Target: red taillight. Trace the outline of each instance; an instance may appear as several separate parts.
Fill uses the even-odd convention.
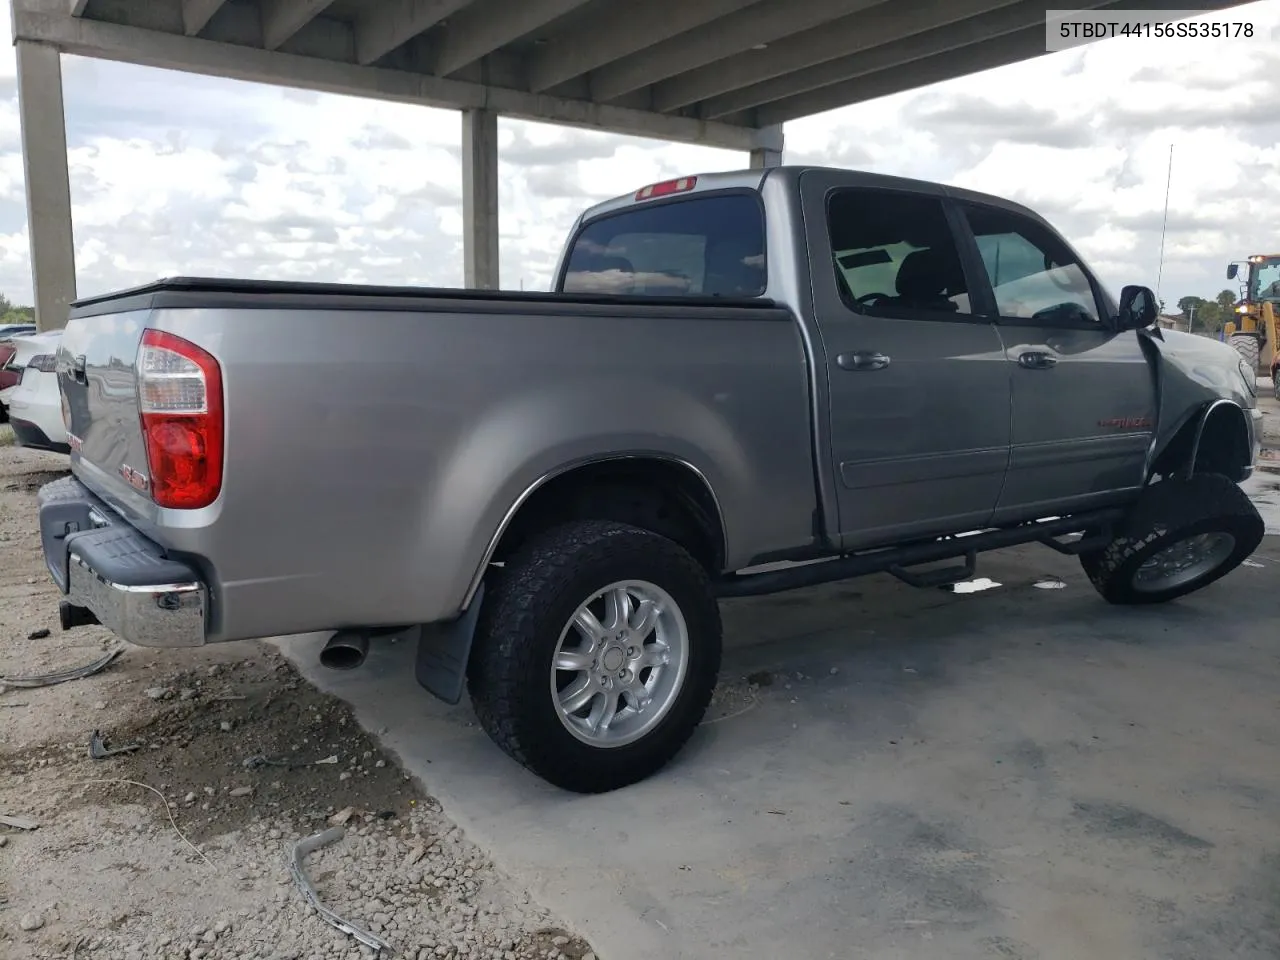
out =
[[[653,184],[643,188],[636,193],[635,200],[645,200],[677,193],[685,192],[693,189],[697,181],[697,177],[686,177]]]
[[[221,489],[223,450],[223,404],[220,366],[211,354],[182,338],[166,332],[150,329],[144,332],[137,359],[137,392],[150,476],[150,489],[153,500],[162,507],[196,509],[214,502]]]

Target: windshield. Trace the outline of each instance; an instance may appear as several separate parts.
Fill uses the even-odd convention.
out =
[[[1255,301],[1266,300],[1280,302],[1280,258],[1273,258],[1263,263],[1254,265],[1251,275],[1248,293],[1248,299]]]

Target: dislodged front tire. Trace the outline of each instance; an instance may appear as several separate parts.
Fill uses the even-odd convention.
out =
[[[679,752],[703,718],[716,682],[721,656],[720,614],[707,574],[688,552],[670,539],[645,530],[613,521],[577,521],[549,530],[518,549],[487,588],[468,671],[469,691],[481,726],[506,753],[542,778],[561,788],[582,793],[600,793],[638,782],[660,769]]]
[[[1146,488],[1116,537],[1105,549],[1081,555],[1081,563],[1096,589],[1109,602],[1119,604],[1144,604],[1165,602],[1201,589],[1235,569],[1261,543],[1266,524],[1238,485],[1222,475],[1206,474],[1186,478],[1168,477]]]

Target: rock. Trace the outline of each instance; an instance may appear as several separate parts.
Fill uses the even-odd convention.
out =
[[[105,710],[108,705],[105,701],[99,701],[94,704],[94,708],[97,710]]]
[[[184,701],[192,699],[196,696],[196,690],[193,688],[182,688],[179,693],[179,698]]]
[[[224,732],[229,732],[232,730],[232,726],[230,722],[224,720],[220,722],[220,729]]]
[[[147,697],[153,700],[161,700],[171,696],[171,692],[168,688],[162,687],[152,687],[146,689],[144,692]]]
[[[197,799],[197,795],[193,792],[188,792],[184,797],[184,802],[189,803],[193,803]]]
[[[0,849],[6,846],[8,842],[8,837],[6,836],[0,835]]]
[[[345,771],[340,774],[339,781],[345,781],[351,778],[352,774],[349,772]]]
[[[334,825],[344,825],[354,815],[355,811],[354,807],[348,806],[343,809],[329,818],[329,822]]]
[[[235,787],[229,791],[229,796],[234,797],[244,797],[252,795],[254,791],[254,788],[250,786]]]
[[[230,930],[232,926],[230,922],[224,919],[223,919],[216,922],[213,929],[216,934],[220,936],[225,934]]]
[[[213,944],[217,939],[217,934],[212,929],[205,931],[201,939],[205,943]]]
[[[552,942],[553,944],[558,947],[567,945],[569,942],[569,938],[565,936],[554,936]]]
[[[52,632],[47,628],[41,628],[30,632],[26,635],[28,640],[38,640],[48,638]]]
[[[21,916],[19,922],[19,926],[22,931],[31,932],[38,930],[44,926],[44,919],[39,913],[29,912]]]

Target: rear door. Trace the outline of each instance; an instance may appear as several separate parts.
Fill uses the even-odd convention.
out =
[[[963,240],[983,266],[1004,345],[1012,396],[1011,458],[996,516],[997,522],[1099,505],[1141,485],[1156,423],[1156,391],[1153,373],[1135,331],[1114,332],[1098,283],[1068,244],[1043,222],[1002,206],[962,200],[957,202],[958,219],[969,234]]]
[[[859,183],[838,172],[808,171],[800,178],[810,251],[815,313],[823,341],[829,390],[829,427],[843,547],[855,548],[912,537],[958,532],[985,525],[995,509],[1009,456],[1009,378],[1001,342],[991,319],[975,315],[967,293],[974,278],[965,273],[941,193]]]

